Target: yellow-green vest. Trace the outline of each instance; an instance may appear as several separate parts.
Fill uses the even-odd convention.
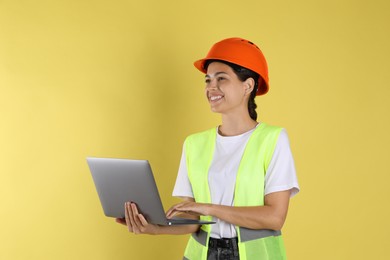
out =
[[[239,167],[237,175],[234,196],[234,206],[260,206],[264,205],[264,182],[265,174],[273,154],[281,128],[261,123],[254,131],[248,141],[242,158]],[[201,203],[211,203],[208,181],[208,171],[213,157],[216,140],[216,129],[215,128],[189,136],[185,141],[186,161],[189,179],[191,183],[195,201]],[[282,260],[286,259],[285,249],[280,231],[270,230],[254,230],[236,226],[238,241],[240,260]],[[203,225],[197,233],[193,233],[190,237],[185,251],[183,259],[196,260],[203,260],[207,259],[208,242],[211,229],[211,225]],[[212,216],[200,216],[204,220],[211,220]]]

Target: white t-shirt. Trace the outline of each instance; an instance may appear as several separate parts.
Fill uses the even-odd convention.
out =
[[[237,171],[247,143],[255,128],[243,134],[236,136],[221,136],[218,132],[218,128],[216,128],[217,134],[215,149],[213,159],[209,171],[208,177],[211,199],[213,204],[232,206],[234,205],[234,193]],[[283,128],[280,134],[271,160],[268,168],[266,172],[265,181],[264,195],[280,191],[291,190],[291,197],[299,192],[299,187],[296,174],[294,162],[289,143],[288,137],[286,132]],[[186,162],[185,146],[184,145],[178,174],[173,192],[173,196],[180,197],[193,197],[192,187],[188,177]],[[212,225],[211,237],[218,238],[226,238],[237,237],[236,233],[235,226],[215,218],[213,218],[217,223]]]

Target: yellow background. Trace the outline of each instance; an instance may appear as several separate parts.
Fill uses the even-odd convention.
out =
[[[223,38],[237,36],[250,39],[261,47],[269,62],[271,90],[267,96],[257,98],[261,120],[288,129],[302,191],[291,202],[289,215],[283,231],[289,258],[294,260],[349,259],[387,259],[390,227],[389,193],[390,101],[390,2],[386,0],[362,1],[331,0],[323,1],[232,1],[202,0],[194,1],[68,0],[56,1],[0,0],[0,259],[180,259],[188,236],[134,236],[112,220],[104,216],[85,160],[86,156],[99,156],[150,159],[165,208],[178,201],[170,196],[177,172],[183,140],[189,134],[215,126],[220,122],[219,116],[211,113],[203,93],[203,75],[194,69],[191,62],[204,56],[213,43]]]

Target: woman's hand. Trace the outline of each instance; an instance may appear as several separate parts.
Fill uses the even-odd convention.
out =
[[[127,226],[129,232],[136,234],[151,234],[155,235],[158,234],[162,234],[179,235],[192,233],[197,231],[200,225],[188,225],[168,226],[164,226],[156,225],[148,223],[143,215],[139,213],[135,203],[126,202],[125,205],[125,218],[117,218],[116,222],[121,224]],[[194,200],[191,198],[185,198],[185,200]],[[197,217],[191,216],[189,218],[197,219]]]
[[[204,215],[209,215],[209,211],[211,204],[197,203],[193,201],[184,201],[182,202],[177,204],[173,206],[167,211],[166,215],[168,219],[183,213],[193,215],[199,216]]]
[[[159,229],[158,225],[151,224],[147,222],[143,215],[138,212],[138,209],[135,203],[126,202],[125,205],[125,219],[119,218],[116,219],[116,222],[127,226],[128,227],[128,231],[133,233],[136,234],[151,234],[153,235],[158,234]]]

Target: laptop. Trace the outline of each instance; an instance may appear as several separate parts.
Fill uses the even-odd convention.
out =
[[[213,221],[204,221],[191,219],[177,218],[167,219],[165,213],[160,197],[150,164],[147,160],[136,160],[124,159],[104,158],[88,157],[87,160],[98,195],[105,215],[109,217],[124,218],[125,214],[124,206],[125,202],[135,202],[139,211],[146,219],[149,223],[163,225],[213,224]]]

